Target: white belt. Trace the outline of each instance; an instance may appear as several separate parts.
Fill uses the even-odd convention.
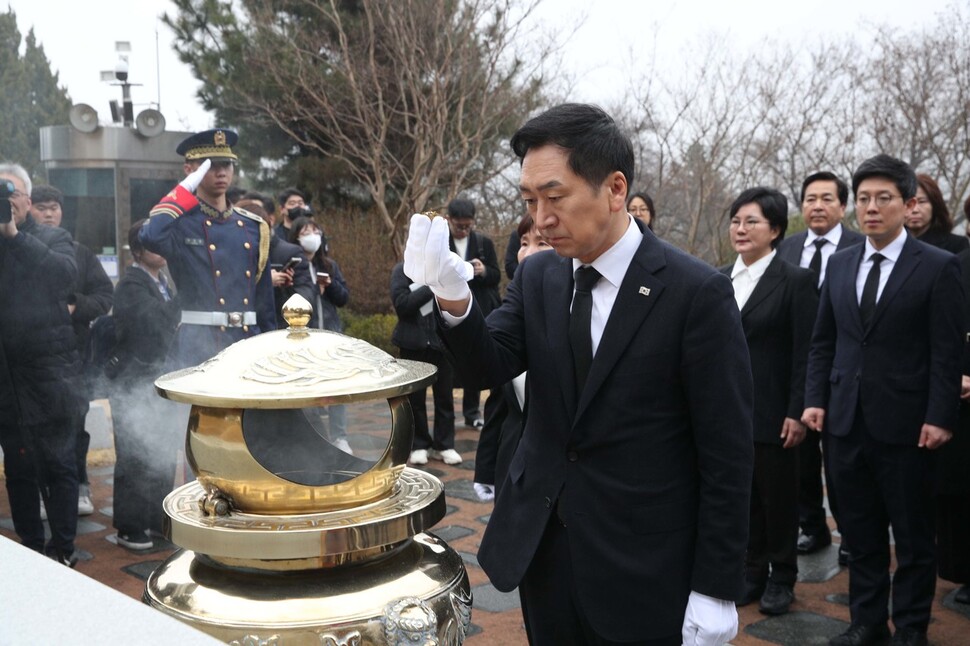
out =
[[[214,311],[210,312],[200,311],[183,311],[181,317],[181,324],[203,325],[231,327],[239,327],[252,325],[256,325],[256,314],[254,311],[236,312],[226,312]]]

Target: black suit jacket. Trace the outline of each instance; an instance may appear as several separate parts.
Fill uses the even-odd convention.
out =
[[[780,436],[785,417],[800,420],[804,407],[804,391],[808,351],[818,303],[814,274],[809,270],[790,265],[777,255],[770,263],[741,311],[741,318],[750,356],[754,388],[754,442],[782,445],[784,441]],[[729,276],[734,265],[729,265],[721,270]]]
[[[581,395],[575,391],[568,327],[573,288],[572,261],[552,253],[537,254],[520,266],[501,306],[485,321],[476,306],[462,323],[442,332],[466,379],[496,388],[528,368],[528,412],[525,427],[481,544],[478,558],[495,587],[506,592],[518,585],[533,558],[549,519],[556,512],[566,522],[578,600],[593,628],[605,638],[621,642],[679,633],[690,590],[723,599],[737,599],[742,587],[753,457],[750,364],[730,281],[714,269],[643,231],[643,239],[625,275]]]
[[[830,277],[824,282],[810,351],[805,406],[826,409],[824,432],[845,437],[852,427],[857,407],[861,407],[869,433],[882,442],[916,446],[924,422],[953,431],[957,425],[963,328],[963,295],[958,257],[908,237],[878,301],[870,329],[863,329],[856,291],[856,277],[865,249],[865,244],[834,254],[830,260]]]
[[[500,299],[498,292],[498,287],[501,275],[493,242],[486,236],[476,231],[471,231],[468,237],[468,243],[465,260],[480,259],[485,267],[484,273],[479,276],[474,276],[469,282],[470,289],[482,312],[486,315],[499,305]],[[453,238],[449,237],[450,250],[456,252]]]
[[[484,422],[484,426],[481,431],[475,459],[475,482],[495,485],[499,491],[508,473],[510,463],[521,437],[525,416],[516,396],[513,382],[508,382],[499,389],[494,389],[489,397],[494,398],[494,404]]]
[[[784,261],[797,267],[800,266],[801,256],[807,236],[807,231],[802,231],[784,239],[779,243],[778,250],[778,254]],[[848,229],[843,223],[842,230],[842,235],[835,251],[841,251],[856,245],[861,244],[865,241],[865,236],[855,231]]]

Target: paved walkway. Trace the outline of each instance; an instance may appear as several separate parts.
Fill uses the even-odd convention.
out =
[[[465,561],[474,595],[473,625],[468,644],[512,646],[526,644],[517,595],[500,593],[492,587],[477,563],[476,554],[492,504],[479,502],[471,488],[478,432],[460,427],[457,434],[456,448],[466,460],[455,468],[431,460],[426,470],[441,479],[446,488],[448,514],[432,531],[459,552]],[[847,602],[848,574],[837,565],[837,549],[834,545],[819,554],[800,558],[800,582],[796,587],[796,602],[788,615],[771,619],[758,613],[756,604],[740,609],[742,630],[733,643],[739,646],[762,644],[806,645],[823,644],[846,628],[849,617]],[[90,467],[89,472],[96,510],[94,515],[80,518],[77,545],[93,557],[79,563],[77,570],[137,599],[141,597],[148,574],[174,551],[175,546],[159,540],[155,549],[145,552],[133,552],[115,545],[112,524],[112,464],[108,462]],[[953,602],[954,584],[939,579],[929,636],[932,645],[970,644],[970,608]],[[391,417],[384,403],[351,406],[349,418],[352,446],[363,449],[373,447],[375,438],[385,437]],[[0,495],[0,534],[15,539],[6,495]],[[100,452],[101,457],[110,459],[110,452]]]

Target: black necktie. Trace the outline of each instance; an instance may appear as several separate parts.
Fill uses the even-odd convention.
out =
[[[574,375],[578,394],[582,393],[593,357],[591,333],[592,289],[601,276],[599,272],[591,266],[582,266],[575,271],[575,291],[569,325],[569,337],[574,359]]]
[[[878,290],[880,279],[880,263],[885,257],[879,253],[876,253],[871,256],[872,264],[868,274],[864,285],[860,302],[860,311],[863,327],[863,329],[868,329],[872,321],[875,312]]]
[[[820,285],[822,262],[822,248],[828,241],[824,238],[818,238],[813,243],[816,249],[810,261],[808,268],[815,273],[817,286]]]

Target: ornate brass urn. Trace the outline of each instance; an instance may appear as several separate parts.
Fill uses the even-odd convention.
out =
[[[161,376],[154,385],[161,396],[191,405],[185,452],[198,479],[173,491],[164,501],[171,541],[183,548],[158,567],[148,580],[144,599],[148,604],[224,641],[247,646],[305,644],[360,646],[366,644],[462,644],[470,622],[471,596],[467,575],[458,553],[427,531],[445,515],[444,486],[431,474],[405,467],[413,436],[413,421],[406,395],[433,382],[435,367],[424,363],[399,360],[362,341],[331,332],[306,329],[310,305],[296,295],[283,307],[290,329],[262,334],[239,342],[200,366]],[[342,449],[316,426],[323,407],[386,399],[390,408],[389,434],[368,434],[370,449]]]

